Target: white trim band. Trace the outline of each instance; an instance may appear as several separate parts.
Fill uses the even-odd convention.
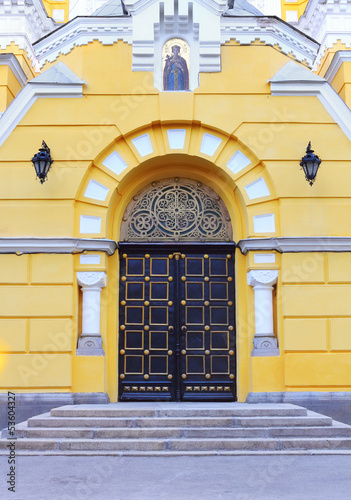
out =
[[[241,251],[245,256],[249,251],[262,251],[266,250],[271,251],[276,251],[280,253],[317,252],[351,252],[351,237],[339,237],[322,236],[318,237],[288,237],[266,238],[253,238],[240,240],[237,244]]]
[[[115,241],[107,239],[70,238],[15,238],[0,238],[0,254],[13,254],[11,253],[24,254],[51,253],[69,254],[72,253],[80,253],[84,251],[95,251],[105,252],[109,255],[113,255],[117,248],[117,244]]]
[[[16,57],[14,54],[6,53],[4,53],[0,54],[0,66],[8,66],[17,80],[21,87],[23,87],[27,81],[27,77]]]
[[[27,83],[2,115],[0,121],[0,147],[12,132],[36,101],[39,98],[83,98],[83,85],[85,82],[77,77],[64,63],[60,62],[54,66]]]
[[[339,51],[335,53],[328,69],[324,77],[328,82],[330,84],[332,83],[334,79],[341,67],[343,63],[351,62],[351,52],[346,50],[342,50],[344,51]]]
[[[318,98],[326,110],[340,127],[350,141],[351,139],[351,110],[326,80],[318,76],[304,68],[298,66],[296,62],[290,61],[270,80],[271,84],[271,92],[272,96],[314,96]]]

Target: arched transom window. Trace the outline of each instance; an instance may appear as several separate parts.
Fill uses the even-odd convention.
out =
[[[132,199],[127,208],[124,215],[121,230],[121,240],[128,241],[180,241],[184,240],[203,241],[232,241],[232,229],[228,212],[222,200],[213,190],[199,182],[188,179],[173,178],[158,182],[154,182]]]

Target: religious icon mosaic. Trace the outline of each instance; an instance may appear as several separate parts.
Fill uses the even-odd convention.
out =
[[[163,56],[163,89],[167,91],[184,91],[189,90],[189,78],[190,56],[190,48],[187,42],[181,39],[176,38],[169,40],[164,44],[162,58]]]

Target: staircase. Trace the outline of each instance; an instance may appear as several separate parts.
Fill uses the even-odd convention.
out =
[[[124,456],[225,455],[262,454],[333,454],[337,453],[351,454],[351,426],[334,421],[330,418],[291,404],[202,403],[153,403],[118,403],[102,405],[88,405],[66,406],[54,409],[49,413],[36,416],[16,426],[16,455],[115,455]],[[0,443],[0,455],[8,455],[7,431],[4,429]]]

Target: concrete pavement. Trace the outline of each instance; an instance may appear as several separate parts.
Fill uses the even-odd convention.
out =
[[[345,500],[350,498],[351,486],[351,455],[312,456],[283,455],[279,456],[197,457],[63,457],[43,456],[17,457],[16,466],[16,493],[7,492],[6,475],[9,467],[6,457],[0,457],[0,498],[18,500],[183,500],[317,500]]]

